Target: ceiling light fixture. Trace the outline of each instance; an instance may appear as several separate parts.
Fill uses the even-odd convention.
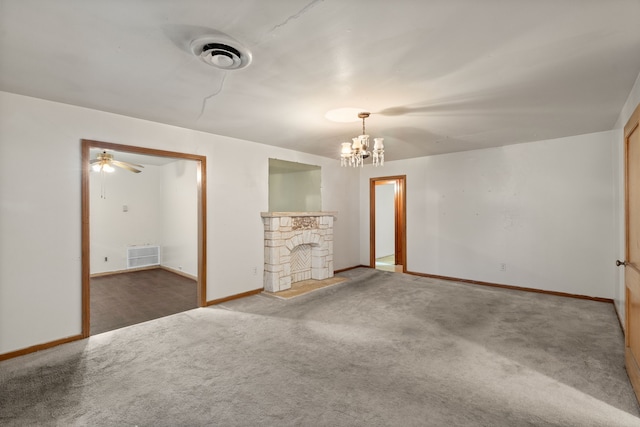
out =
[[[353,143],[345,142],[341,144],[341,166],[363,167],[365,159],[373,155],[373,166],[383,166],[384,162],[384,151],[383,138],[374,138],[374,145],[371,152],[368,151],[369,145],[369,136],[365,131],[365,119],[370,116],[370,112],[362,112],[357,115],[362,119],[362,134],[352,139]]]
[[[92,170],[96,172],[106,172],[111,173],[115,171],[111,164],[113,159],[113,155],[104,152],[97,155],[97,159],[91,162]]]
[[[97,154],[96,159],[89,161],[93,171],[98,172],[108,172],[110,173],[116,171],[112,166],[116,166],[130,171],[136,173],[142,172],[138,168],[144,168],[144,166],[123,161],[115,160],[113,155],[105,151]]]
[[[107,153],[105,149],[103,152],[97,154],[95,159],[90,161],[89,164],[94,172],[99,172],[101,177],[100,197],[106,200],[106,176],[105,172],[109,173],[113,173],[115,170],[114,166],[136,173],[142,172],[138,168],[144,168],[144,166],[123,161],[115,160],[113,154]]]

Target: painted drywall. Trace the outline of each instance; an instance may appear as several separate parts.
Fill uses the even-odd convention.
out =
[[[334,237],[334,267],[340,269],[359,264],[359,221],[358,170],[340,167],[337,160],[94,110],[4,92],[0,94],[0,354],[81,334],[81,159],[80,140],[84,138],[122,144],[203,155],[207,157],[207,241],[208,301],[261,288],[264,257],[264,230],[260,213],[268,210],[268,158],[274,158],[322,166],[322,206],[325,211],[338,211]],[[194,106],[194,122],[200,107]]]
[[[612,143],[614,150],[613,167],[614,181],[614,192],[615,198],[614,205],[617,211],[615,220],[616,238],[616,259],[623,260],[626,254],[625,239],[625,181],[624,158],[625,154],[624,131],[624,127],[637,107],[640,103],[640,74],[638,74],[636,81],[623,107],[614,127],[615,132],[613,136]],[[619,267],[616,271],[614,301],[620,319],[624,326],[625,316],[625,296],[624,269]]]
[[[276,212],[316,212],[322,210],[321,199],[321,167],[314,167],[313,169],[301,171],[277,172],[270,170],[269,175],[269,211]],[[275,160],[281,165],[281,161]],[[283,167],[279,166],[279,171]],[[276,159],[269,159],[272,161]],[[308,165],[311,167],[315,165]]]
[[[90,268],[91,274],[127,270],[127,248],[131,246],[157,245],[161,247],[161,265],[197,277],[197,194],[196,161],[180,160],[161,166],[145,165],[141,173],[137,174],[116,168],[113,173],[100,173],[92,172],[90,176],[90,203],[91,257]]]
[[[162,230],[161,189],[160,184],[161,166],[146,165],[142,172],[137,174],[117,168],[111,173],[90,172],[90,235],[91,251],[90,270],[91,274],[125,270],[127,266],[127,247],[143,245],[162,245]]]
[[[616,241],[613,166],[614,151],[611,143],[615,131],[480,150],[385,163],[384,171],[366,166],[361,177],[361,212],[368,212],[368,182],[370,177],[407,174],[407,267],[409,271],[606,298],[614,297]],[[361,263],[369,258],[366,215],[361,215]],[[502,264],[506,264],[506,271],[501,271]]]
[[[375,185],[375,223],[375,252],[376,250],[375,258],[383,257],[395,254],[395,184]]]
[[[197,204],[197,162],[190,160],[179,160],[161,167],[161,209],[162,215],[161,264],[165,267],[196,277],[198,273],[197,264],[197,233],[198,229]]]

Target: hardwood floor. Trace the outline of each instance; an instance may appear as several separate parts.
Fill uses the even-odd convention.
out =
[[[97,334],[192,309],[197,307],[197,281],[160,269],[153,269],[91,278],[90,289],[91,336]]]

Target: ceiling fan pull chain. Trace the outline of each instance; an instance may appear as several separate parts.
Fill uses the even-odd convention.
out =
[[[105,178],[106,180],[105,172],[103,168],[102,167],[100,172],[101,176],[101,197],[102,199],[106,199],[106,191]]]

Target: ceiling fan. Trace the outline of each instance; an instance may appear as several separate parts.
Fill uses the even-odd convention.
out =
[[[135,168],[144,168],[144,166],[130,163],[122,161],[115,160],[112,154],[107,153],[106,150],[101,153],[97,154],[96,159],[90,161],[90,166],[91,164],[93,170],[97,172],[112,172],[115,170],[113,166],[119,167],[130,171],[135,173],[139,173],[142,171]]]

